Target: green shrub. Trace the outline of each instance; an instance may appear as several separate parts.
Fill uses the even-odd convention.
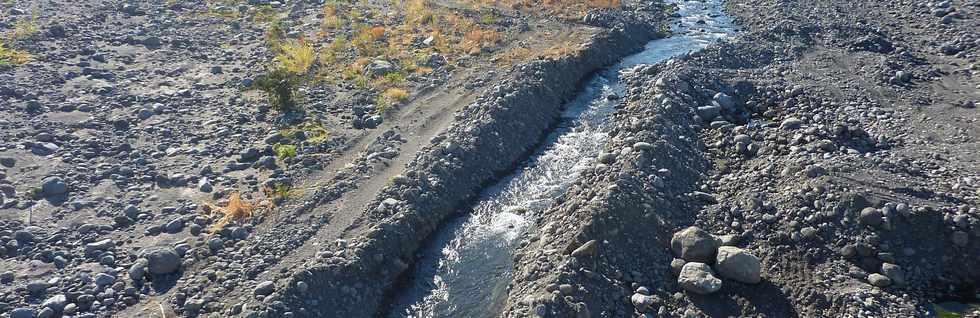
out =
[[[297,105],[298,92],[297,88],[302,83],[302,79],[297,75],[283,68],[276,67],[271,71],[258,77],[254,82],[253,86],[267,94],[267,96],[270,107],[280,112],[294,109]]]
[[[274,188],[272,189],[272,193],[276,199],[288,199],[291,193],[292,188],[288,185],[284,184],[279,183],[281,184],[276,184]]]
[[[389,99],[382,95],[379,95],[375,97],[374,105],[375,103],[375,112],[378,114],[383,116],[393,110],[394,104]]]
[[[278,144],[273,145],[273,149],[278,159],[283,160],[287,158],[292,158],[297,156],[297,146],[294,145],[277,143]]]

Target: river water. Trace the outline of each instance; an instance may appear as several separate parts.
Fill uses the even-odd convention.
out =
[[[729,36],[734,32],[732,21],[722,12],[721,0],[693,1],[671,0],[678,8],[678,16],[672,27],[673,36],[649,42],[641,52],[625,58],[617,64],[594,75],[575,99],[567,105],[557,129],[552,132],[536,153],[511,175],[485,190],[477,202],[461,216],[444,225],[424,249],[406,284],[397,293],[388,317],[462,317],[471,318],[499,316],[513,272],[513,254],[521,237],[533,229],[531,216],[548,208],[575,182],[582,170],[591,166],[609,139],[607,123],[618,101],[606,97],[611,95],[624,96],[624,88],[619,79],[620,72],[642,64],[658,63],[683,54],[701,49],[712,43]]]

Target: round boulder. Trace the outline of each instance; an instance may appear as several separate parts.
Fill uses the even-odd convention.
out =
[[[755,284],[761,282],[761,262],[757,257],[740,248],[729,246],[723,246],[718,249],[715,268],[722,277],[749,284]]]
[[[55,176],[55,177],[44,178],[41,188],[41,193],[46,197],[55,196],[64,194],[68,192],[68,187],[65,181],[64,181],[59,177]]]
[[[45,300],[42,304],[42,308],[49,308],[56,313],[61,313],[67,304],[68,302],[66,294],[60,294],[51,297]]]
[[[635,308],[638,312],[643,313],[650,311],[651,307],[657,303],[657,298],[654,296],[647,295],[640,293],[634,293],[630,299]]]
[[[135,282],[139,282],[143,280],[145,275],[148,264],[148,259],[140,258],[135,261],[128,271],[129,277]]]
[[[802,122],[799,118],[791,117],[786,119],[781,122],[780,127],[785,130],[793,130],[800,129],[802,126]]]
[[[875,273],[868,275],[868,280],[870,284],[879,287],[886,287],[892,284],[892,283],[891,279],[884,275],[876,273]]]
[[[275,287],[274,282],[270,281],[265,281],[256,285],[254,291],[254,295],[259,296],[266,296],[271,294],[275,291]]]
[[[160,247],[152,247],[145,249],[140,256],[148,261],[147,268],[150,273],[157,275],[169,274],[177,271],[181,265],[181,258],[174,248],[162,246]]]
[[[718,291],[722,286],[722,280],[716,277],[710,267],[706,263],[692,262],[688,262],[682,269],[678,279],[678,283],[684,290],[698,294],[709,294]]]
[[[871,207],[867,207],[869,208],[865,208],[860,212],[859,219],[861,223],[874,227],[879,227],[883,222],[883,215],[882,210]]]
[[[690,262],[698,262],[707,263],[713,260],[720,243],[716,238],[709,233],[695,226],[691,226],[674,234],[671,240],[671,250],[680,258]]]

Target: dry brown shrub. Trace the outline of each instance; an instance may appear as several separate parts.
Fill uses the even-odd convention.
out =
[[[376,26],[369,29],[369,30],[371,38],[376,41],[384,36],[386,32],[385,28],[381,26]]]
[[[201,204],[205,215],[212,216],[220,216],[219,220],[213,223],[208,231],[211,233],[216,233],[229,224],[236,221],[246,221],[255,216],[257,211],[263,210],[268,208],[270,204],[264,203],[260,203],[256,204],[248,201],[242,198],[241,194],[237,192],[233,192],[228,197],[228,202],[226,206],[220,206],[209,203]]]

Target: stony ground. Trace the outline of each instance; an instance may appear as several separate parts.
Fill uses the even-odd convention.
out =
[[[71,316],[283,316],[378,312],[375,308],[353,308],[364,300],[379,301],[420,243],[457,204],[478,193],[478,187],[517,162],[537,138],[509,134],[540,134],[564,97],[585,74],[636,47],[614,39],[641,41],[658,22],[656,6],[624,1],[624,9],[576,15],[577,10],[525,2],[419,1],[66,1],[0,3],[0,227],[0,316],[15,318]],[[606,153],[561,202],[543,215],[521,249],[505,315],[516,317],[833,316],[902,317],[931,315],[936,300],[974,300],[980,271],[980,132],[977,105],[980,101],[980,2],[973,0],[931,1],[844,1],[730,0],[725,6],[744,30],[732,40],[667,64],[643,67],[626,76],[630,89],[612,123],[617,134]],[[297,82],[297,107],[282,109],[254,84],[270,73],[270,64],[287,69]],[[334,273],[360,275],[331,281]]]
[[[0,228],[0,313],[14,317],[167,315],[235,312],[237,301],[226,304],[213,299],[263,296],[261,282],[314,256],[316,249],[290,255],[312,237],[337,235],[349,228],[374,196],[436,134],[454,121],[453,112],[471,102],[477,92],[511,66],[542,57],[559,57],[573,51],[567,47],[589,38],[598,29],[577,23],[586,10],[607,5],[582,2],[534,8],[522,0],[489,5],[474,1],[387,1],[365,2],[307,1],[92,1],[6,2],[0,5],[3,40],[0,50]],[[289,71],[295,103],[281,108],[258,83],[278,69]]]
[[[664,66],[646,67],[629,75],[633,87],[616,119],[617,139],[610,145],[605,163],[583,177],[564,202],[536,221],[541,230],[522,248],[510,300],[508,316],[707,316],[903,317],[936,315],[932,302],[955,300],[975,302],[980,250],[980,196],[977,111],[979,92],[977,1],[850,2],[727,1],[727,8],[745,30],[733,40]]]

